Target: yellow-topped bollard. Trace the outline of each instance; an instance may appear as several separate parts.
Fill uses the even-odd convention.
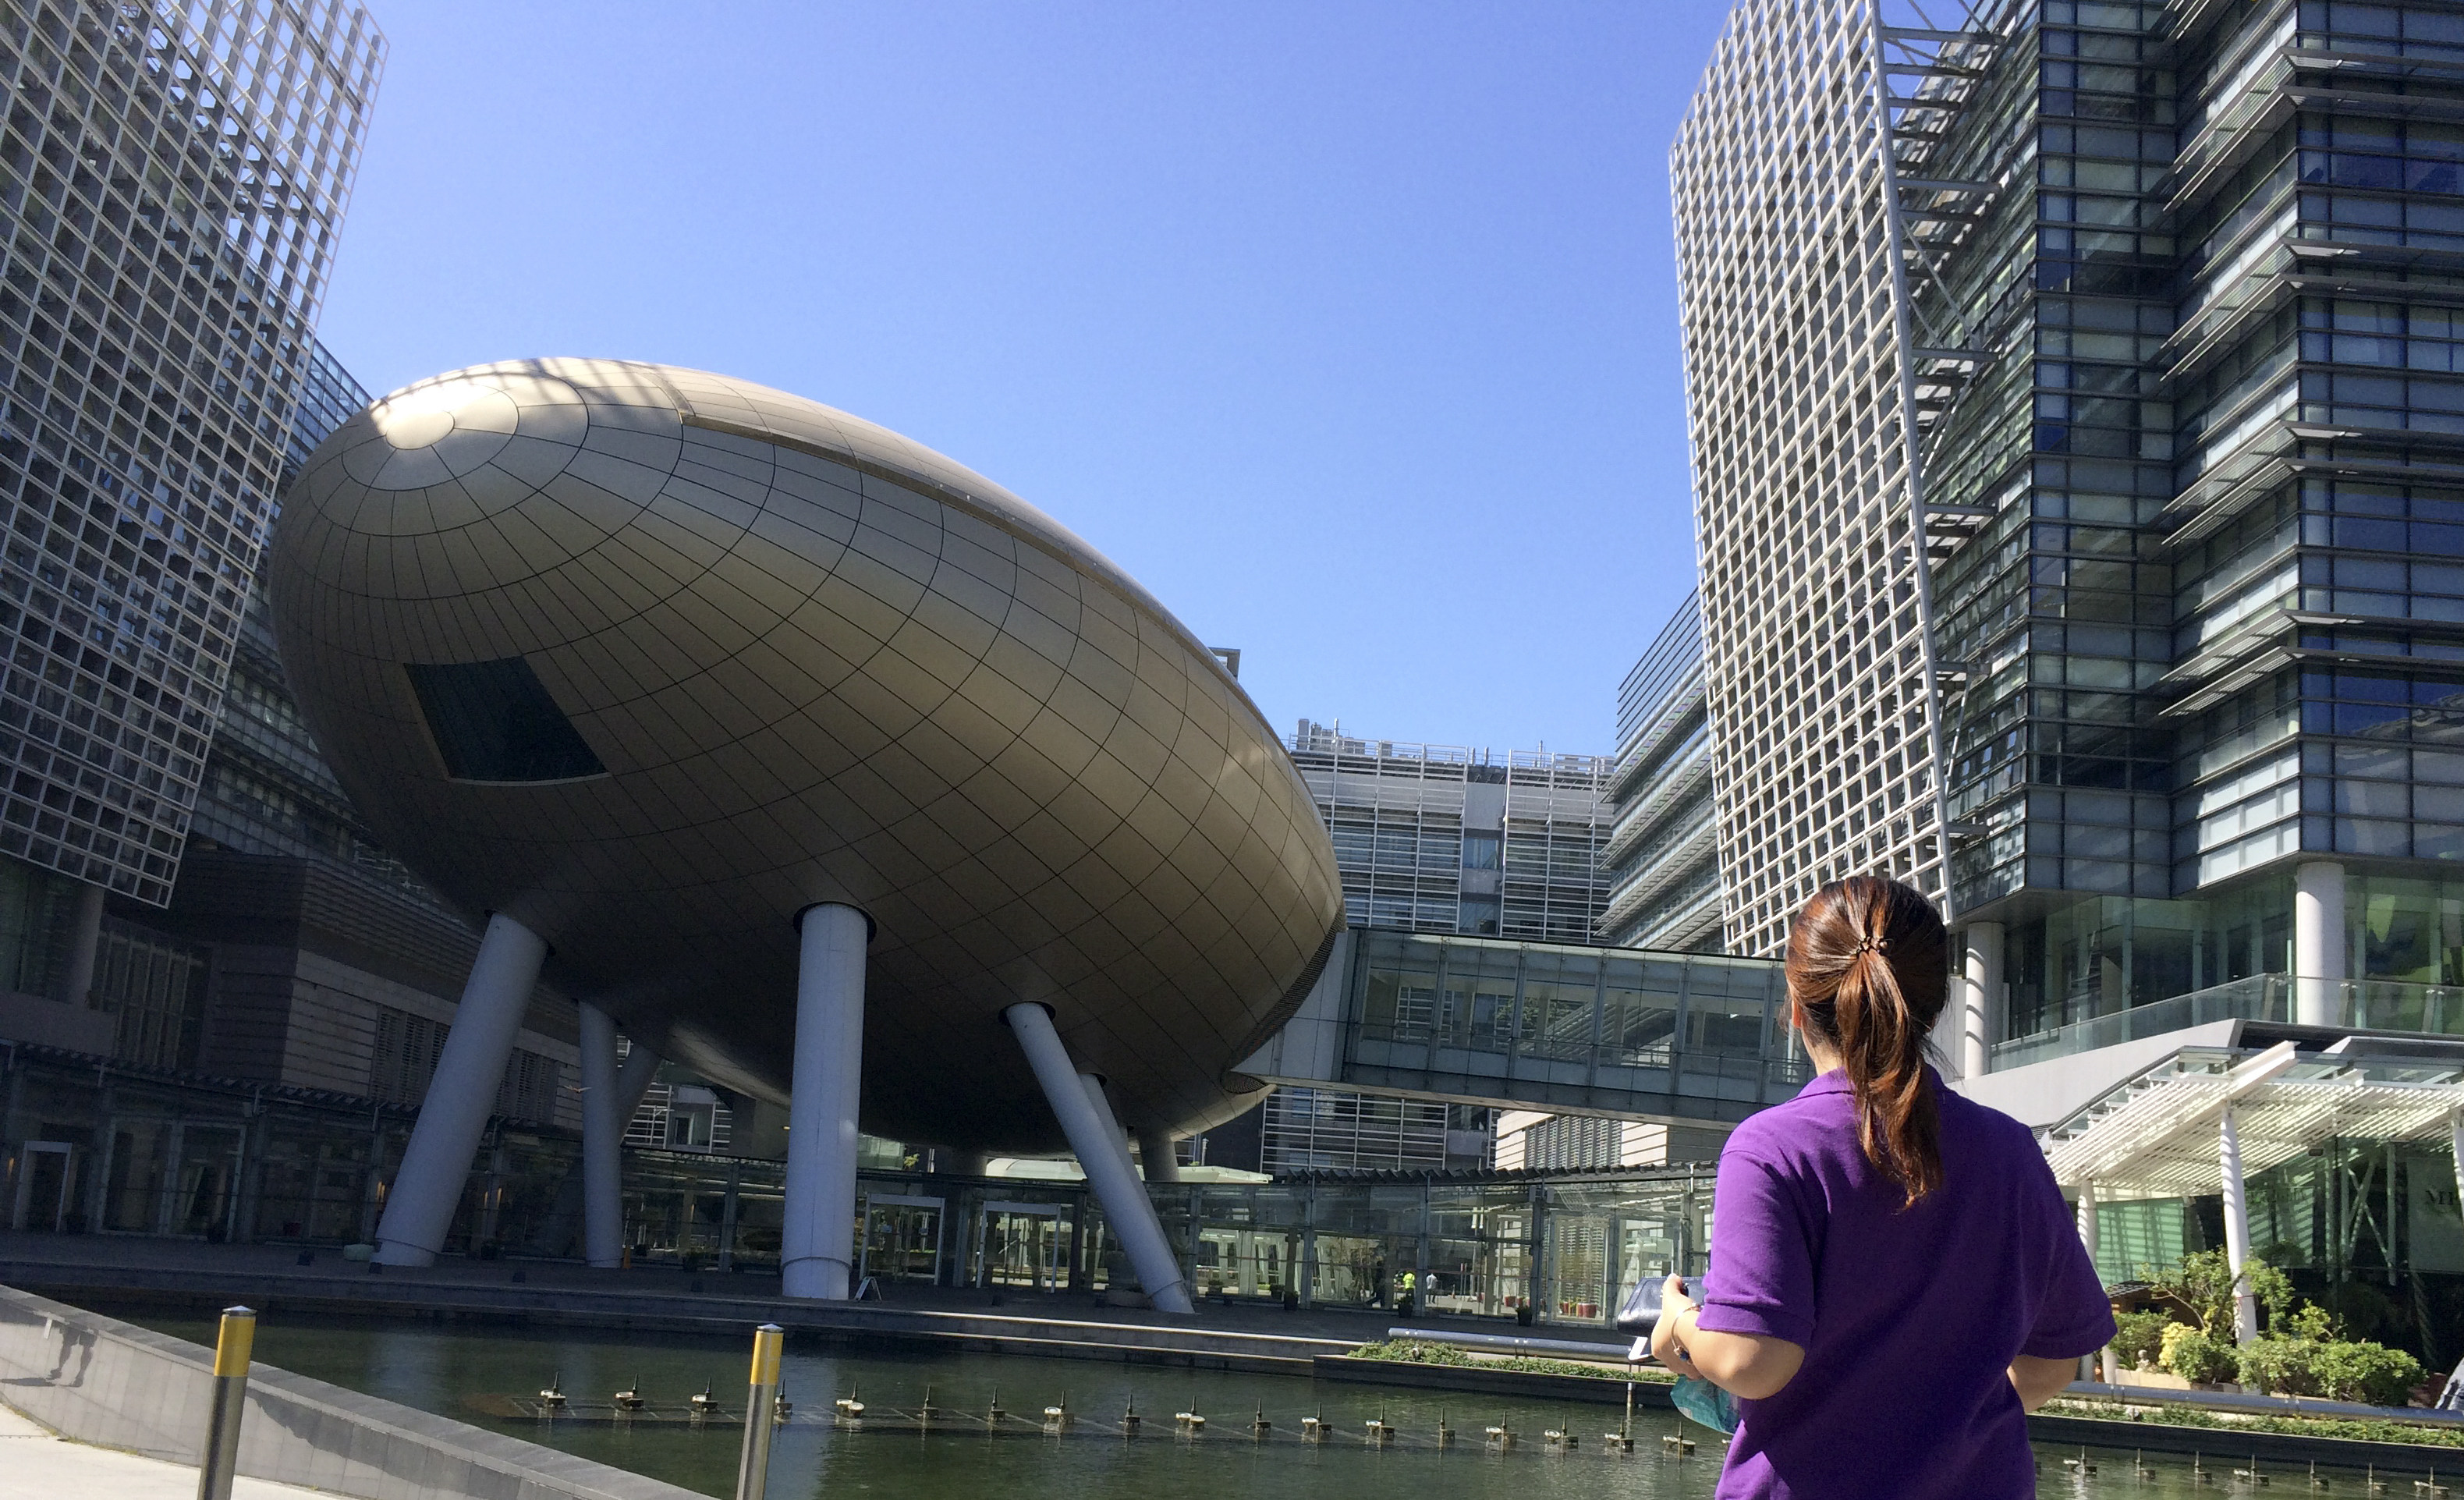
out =
[[[777,1324],[763,1324],[755,1331],[745,1427],[735,1500],[764,1500],[772,1439],[776,1423],[773,1407],[779,1394],[784,1331]]]
[[[225,1309],[220,1320],[212,1375],[213,1385],[209,1428],[200,1464],[199,1500],[230,1500],[235,1471],[256,1319],[255,1312],[241,1305]]]

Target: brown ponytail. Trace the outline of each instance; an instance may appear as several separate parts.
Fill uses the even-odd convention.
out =
[[[1807,902],[1793,924],[1785,960],[1787,988],[1810,1034],[1838,1053],[1854,1090],[1861,1148],[1876,1167],[1903,1188],[1910,1206],[1940,1185],[1939,1110],[1925,1066],[1925,1041],[1947,1000],[1946,932],[1938,912],[1923,894],[1906,885],[1877,876],[1856,876],[1825,887]]]

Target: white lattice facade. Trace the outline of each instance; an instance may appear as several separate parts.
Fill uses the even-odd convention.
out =
[[[319,0],[99,5],[91,0],[0,0],[0,72],[9,104],[0,134],[0,644],[10,654],[0,679],[0,853],[160,906],[166,902],[205,765],[251,580],[271,521],[285,446],[384,55],[384,40],[363,9]]]
[[[1885,871],[1940,896],[1946,888],[1921,526],[1912,518],[1909,387],[1876,67],[1881,38],[1867,5],[1788,0],[1740,7],[1719,46],[1671,156],[1698,518],[1704,629],[1729,952],[1777,954],[1793,911],[1817,885],[1851,873]]]

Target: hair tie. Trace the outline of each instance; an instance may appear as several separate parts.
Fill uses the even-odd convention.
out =
[[[1869,936],[1860,938],[1852,951],[1852,958],[1866,953],[1881,953],[1885,951],[1887,946],[1886,938]]]

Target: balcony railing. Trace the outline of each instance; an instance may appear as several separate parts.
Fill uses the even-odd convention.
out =
[[[2464,1037],[2464,987],[2384,980],[2332,981],[2271,974],[2250,977],[2164,1000],[2079,1021],[1995,1045],[1991,1067],[1995,1071],[2224,1020],[2246,1019],[2290,1024],[2299,1020],[2302,998],[2316,996],[2333,1019],[2326,1024],[2341,1027]]]

